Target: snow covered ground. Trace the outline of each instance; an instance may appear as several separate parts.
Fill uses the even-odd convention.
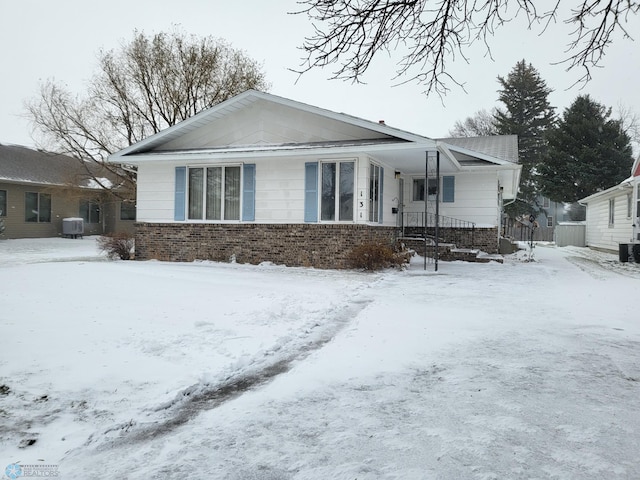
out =
[[[640,265],[618,263],[615,256],[572,247],[537,246],[534,262],[524,262],[524,251],[506,258],[504,264],[441,263],[439,272],[424,271],[418,257],[408,270],[372,274],[259,265],[105,261],[92,239],[0,240],[0,470],[8,479],[4,465],[54,465],[60,478],[195,479],[617,479],[640,479],[640,316],[639,311]]]

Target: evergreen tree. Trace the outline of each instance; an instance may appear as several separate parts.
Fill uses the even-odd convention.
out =
[[[548,150],[543,162],[538,167],[540,184],[545,195],[555,201],[571,203],[597,192],[616,185],[629,176],[633,160],[630,138],[619,120],[611,119],[611,110],[593,100],[587,94],[579,97],[563,112],[563,117],[558,123],[557,127],[548,134]]]
[[[546,148],[545,134],[553,127],[556,120],[555,113],[555,108],[551,106],[548,100],[548,96],[552,91],[546,84],[534,67],[523,60],[516,64],[506,79],[499,76],[498,81],[502,87],[499,91],[499,101],[504,104],[505,109],[497,108],[494,115],[497,134],[518,134],[519,150],[519,162],[523,166],[518,197],[518,201],[508,207],[507,212],[512,216],[540,212],[540,207],[537,203],[536,198],[539,192],[536,183],[536,168],[542,159]]]

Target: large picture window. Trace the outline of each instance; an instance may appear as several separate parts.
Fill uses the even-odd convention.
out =
[[[320,196],[321,204],[320,208],[322,221],[353,221],[354,203],[354,172],[355,162],[351,161],[347,162],[334,162],[321,164],[321,194]]]
[[[51,194],[29,192],[25,192],[25,221],[31,223],[51,223]]]
[[[192,220],[240,220],[241,172],[240,166],[218,166],[214,167],[188,168],[188,218]]]

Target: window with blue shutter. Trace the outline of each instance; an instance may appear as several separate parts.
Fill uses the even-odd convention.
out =
[[[455,176],[442,176],[442,203],[453,203],[455,198]]]
[[[174,221],[185,221],[185,209],[186,187],[186,167],[175,167],[175,191],[174,214]]]
[[[242,219],[244,221],[255,221],[255,164],[245,164],[243,167],[243,196]]]
[[[305,164],[305,190],[304,213],[304,222],[318,222],[318,162],[309,162]]]

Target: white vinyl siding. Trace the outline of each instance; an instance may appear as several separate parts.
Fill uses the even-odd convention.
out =
[[[605,249],[617,252],[619,243],[629,243],[632,236],[632,221],[626,219],[627,201],[626,192],[615,192],[590,200],[587,206],[586,219],[586,242],[588,246],[592,247]],[[614,223],[609,223],[613,215]]]
[[[497,172],[460,172],[453,175],[447,172],[441,176],[455,176],[455,202],[441,202],[439,209],[441,215],[475,223],[479,227],[494,227],[499,225],[498,186]],[[405,212],[424,212],[424,201],[413,201],[413,192],[405,192]],[[429,213],[435,213],[433,201],[428,205]],[[413,187],[413,179],[420,178],[412,176],[410,182]]]

